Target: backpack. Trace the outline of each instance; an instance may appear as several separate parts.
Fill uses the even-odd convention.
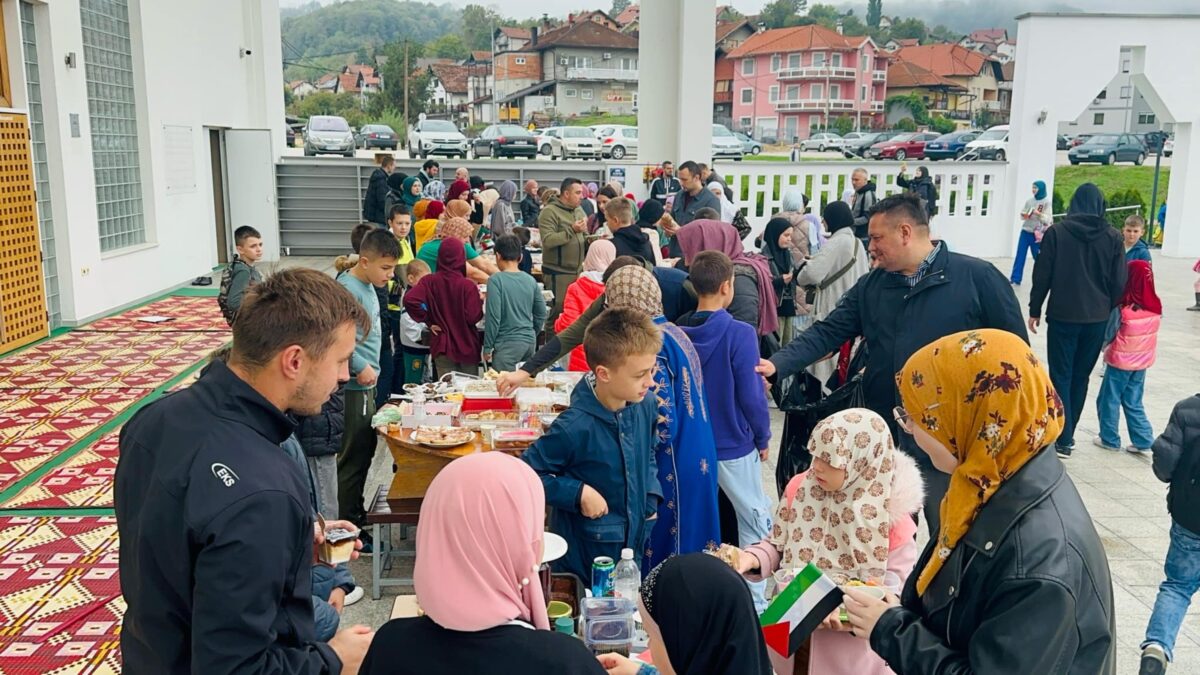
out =
[[[738,233],[740,239],[744,240],[751,232],[751,227],[747,220],[745,215],[741,209],[738,209],[733,219],[732,225],[734,226]]]
[[[239,264],[245,265],[236,257],[225,269],[222,274],[217,301],[222,314],[228,325],[232,326],[237,313],[228,303],[230,287],[232,282],[234,269]]]

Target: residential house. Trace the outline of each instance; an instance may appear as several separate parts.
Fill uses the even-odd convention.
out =
[[[288,84],[288,87],[294,97],[298,99],[302,99],[308,95],[317,91],[317,88],[310,82],[303,80],[296,80]]]
[[[378,70],[373,66],[360,64],[353,64],[344,67],[343,73],[348,73],[354,75],[356,80],[355,85],[358,91],[365,95],[377,93],[383,89],[382,77]]]
[[[467,68],[467,81],[468,115],[470,124],[485,123],[491,123],[496,120],[493,111],[494,77],[491,51],[475,51],[461,64]]]
[[[536,41],[540,28],[534,27],[526,31],[524,40],[513,39],[509,44],[521,45],[517,49],[500,51],[499,36],[494,61],[494,96],[499,120],[520,121],[532,113],[554,107],[553,82],[543,82],[542,54],[529,48],[529,44]]]
[[[898,39],[892,38],[883,46],[886,51],[893,53],[905,47],[914,47],[919,45],[920,43],[919,39],[913,38],[906,38]]]
[[[315,87],[317,91],[323,91],[331,93],[336,93],[339,82],[340,73],[330,73],[332,74],[327,74],[318,79]]]
[[[1000,63],[962,45],[940,43],[903,48],[894,55],[898,60],[910,63],[945,78],[966,89],[966,93],[953,93],[948,96],[947,111],[960,115],[965,114],[967,119],[975,122],[980,126],[988,126],[1007,122],[1010,108],[1001,98],[999,84],[1003,77]],[[981,110],[985,112],[982,118],[976,115]]]
[[[591,112],[605,112],[610,114],[630,114],[637,111],[638,39],[610,27],[593,15],[589,19],[577,21],[539,35],[532,32],[530,44],[524,50],[540,55],[541,74],[539,81],[497,100],[512,103],[520,98],[534,97],[541,100],[544,107],[551,107],[558,116],[573,116]],[[546,96],[552,97],[552,106],[545,106]],[[533,110],[525,109],[526,115]]]
[[[432,65],[443,64],[456,64],[455,60],[447,58],[427,57],[420,57],[414,60],[414,72],[425,71]]]
[[[970,115],[965,111],[957,110],[957,97],[967,93],[966,87],[946,77],[941,76],[913,63],[901,60],[897,60],[888,67],[886,97],[915,95],[921,100],[932,115],[938,115],[955,120],[958,125],[965,128],[971,124]],[[887,110],[886,124],[890,127],[903,118],[912,118],[911,110],[900,105]]]
[[[519,51],[529,44],[531,37],[531,29],[519,27],[502,26],[496,29],[493,36],[496,53],[516,51]]]
[[[884,102],[887,83],[887,57],[868,36],[849,37],[817,24],[757,32],[727,55],[734,65],[733,85],[733,114],[735,126],[758,138],[779,138],[788,140],[808,137],[812,129],[828,127],[834,117],[850,117],[858,129],[883,126]]]
[[[891,28],[893,24],[893,19],[885,15],[880,17],[879,28],[881,30],[887,30]]]
[[[434,64],[427,67],[431,77],[431,105],[428,113],[432,117],[449,119],[458,123],[466,121],[469,116],[468,107],[469,101],[467,80],[469,67],[457,64]]]
[[[615,17],[615,21],[619,24],[621,32],[628,34],[636,34],[640,27],[640,5],[635,4],[631,4],[623,10]]]
[[[974,50],[1004,63],[1012,60],[1015,56],[1015,41],[1009,38],[1006,29],[999,28],[974,31],[960,40],[958,44],[969,49]]]
[[[568,14],[568,24],[583,22],[591,22],[608,28],[615,31],[620,31],[622,25],[607,13],[601,10],[593,10],[575,14]]]
[[[1121,68],[1080,115],[1076,119],[1059,123],[1059,133],[1075,135],[1086,133],[1141,133],[1160,130],[1164,127],[1148,102],[1132,83],[1130,69],[1132,54],[1128,48],[1122,48],[1121,53]]]
[[[358,76],[352,73],[345,72],[338,74],[334,93],[347,93],[358,94],[361,90],[358,84]]]
[[[716,41],[714,75],[714,106],[713,121],[734,129],[732,105],[734,68],[727,55],[756,33],[755,28],[745,19],[730,21],[717,20],[715,36]]]

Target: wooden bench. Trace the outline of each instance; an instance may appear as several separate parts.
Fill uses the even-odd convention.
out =
[[[412,577],[390,578],[383,578],[384,570],[390,570],[393,557],[415,557],[415,551],[399,551],[393,548],[391,538],[391,525],[414,526],[418,524],[422,498],[388,499],[388,486],[380,486],[365,519],[367,526],[371,527],[374,541],[374,552],[372,556],[372,599],[379,600],[382,586],[402,586],[413,587]]]

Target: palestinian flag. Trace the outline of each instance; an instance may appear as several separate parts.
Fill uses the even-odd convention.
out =
[[[843,593],[833,581],[810,562],[776,597],[761,616],[760,620],[766,645],[785,657],[789,657],[794,653],[829,614],[842,603]]]

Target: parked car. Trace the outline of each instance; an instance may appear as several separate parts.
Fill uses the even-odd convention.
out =
[[[898,136],[902,132],[892,131],[886,131],[882,132],[858,132],[862,134],[857,139],[851,140],[847,137],[841,150],[848,156],[853,156],[864,157],[865,153],[872,145],[886,141]]]
[[[353,157],[355,153],[355,143],[353,133],[348,123],[342,116],[314,116],[309,118],[304,130],[304,156],[312,156],[326,154],[339,154],[349,157]]]
[[[758,155],[762,152],[761,144],[743,132],[733,132],[735,137],[742,143],[743,154]]]
[[[1132,134],[1145,146],[1148,154],[1153,154],[1161,151],[1163,144],[1168,136],[1165,132],[1159,131],[1153,131],[1149,132]]]
[[[286,127],[286,143],[289,148],[295,146],[296,136],[296,131],[292,126],[288,125]]]
[[[1164,140],[1163,146],[1162,153],[1164,157],[1172,157],[1173,153],[1174,143],[1174,137]]]
[[[466,137],[450,120],[424,119],[418,121],[410,130],[407,143],[409,157],[425,159],[432,155],[466,158],[468,149],[468,142]]]
[[[1095,134],[1087,133],[1083,133],[1075,136],[1071,139],[1071,147],[1077,147],[1085,142]]]
[[[823,152],[827,150],[835,150],[840,148],[844,143],[843,138],[838,134],[834,132],[819,132],[812,135],[800,143],[800,148],[802,151],[817,150]]]
[[[493,124],[482,131],[476,138],[471,141],[471,152],[475,158],[486,157],[509,157],[522,156],[532,158],[536,156],[538,151],[537,138],[524,127],[511,124]]]
[[[637,157],[639,141],[638,128],[630,126],[621,126],[617,127],[607,127],[610,133],[600,139],[601,145],[601,157],[610,158],[617,160],[621,160],[627,157]]]
[[[966,151],[966,145],[977,138],[981,132],[975,130],[957,131],[942,135],[925,144],[924,149],[924,156],[931,161],[942,159],[956,159],[962,156]]]
[[[550,148],[550,159],[587,158],[599,158],[601,151],[601,142],[595,135],[593,131],[586,127],[552,127],[545,130],[544,135],[537,140],[539,153],[548,141]]]
[[[901,161],[908,159],[920,159],[924,157],[924,148],[926,143],[939,137],[939,134],[931,132],[915,132],[901,134],[885,141],[873,144],[864,155],[869,159],[895,159]]]
[[[547,129],[541,128],[535,128],[530,132],[535,136],[538,148],[538,154],[547,157],[553,157],[554,150],[553,139],[546,133]]]
[[[1097,134],[1088,139],[1085,143],[1069,151],[1068,156],[1070,163],[1074,165],[1085,162],[1096,162],[1102,164],[1113,164],[1120,161],[1130,161],[1137,165],[1144,164],[1147,152],[1145,146],[1133,134]]]
[[[384,125],[367,124],[363,126],[358,132],[355,137],[356,146],[365,149],[369,149],[373,147],[392,150],[396,150],[399,142],[399,137],[391,127]]]
[[[721,158],[732,159],[740,162],[743,158],[743,145],[730,130],[721,124],[712,124],[711,155],[714,160]]]
[[[1056,141],[1056,150],[1060,151],[1064,150],[1068,150],[1070,147],[1070,141],[1067,136],[1058,133]]]
[[[980,159],[994,159],[998,161],[1006,161],[1007,155],[1007,145],[1009,129],[1009,125],[997,125],[989,128],[966,146],[967,155]]]

